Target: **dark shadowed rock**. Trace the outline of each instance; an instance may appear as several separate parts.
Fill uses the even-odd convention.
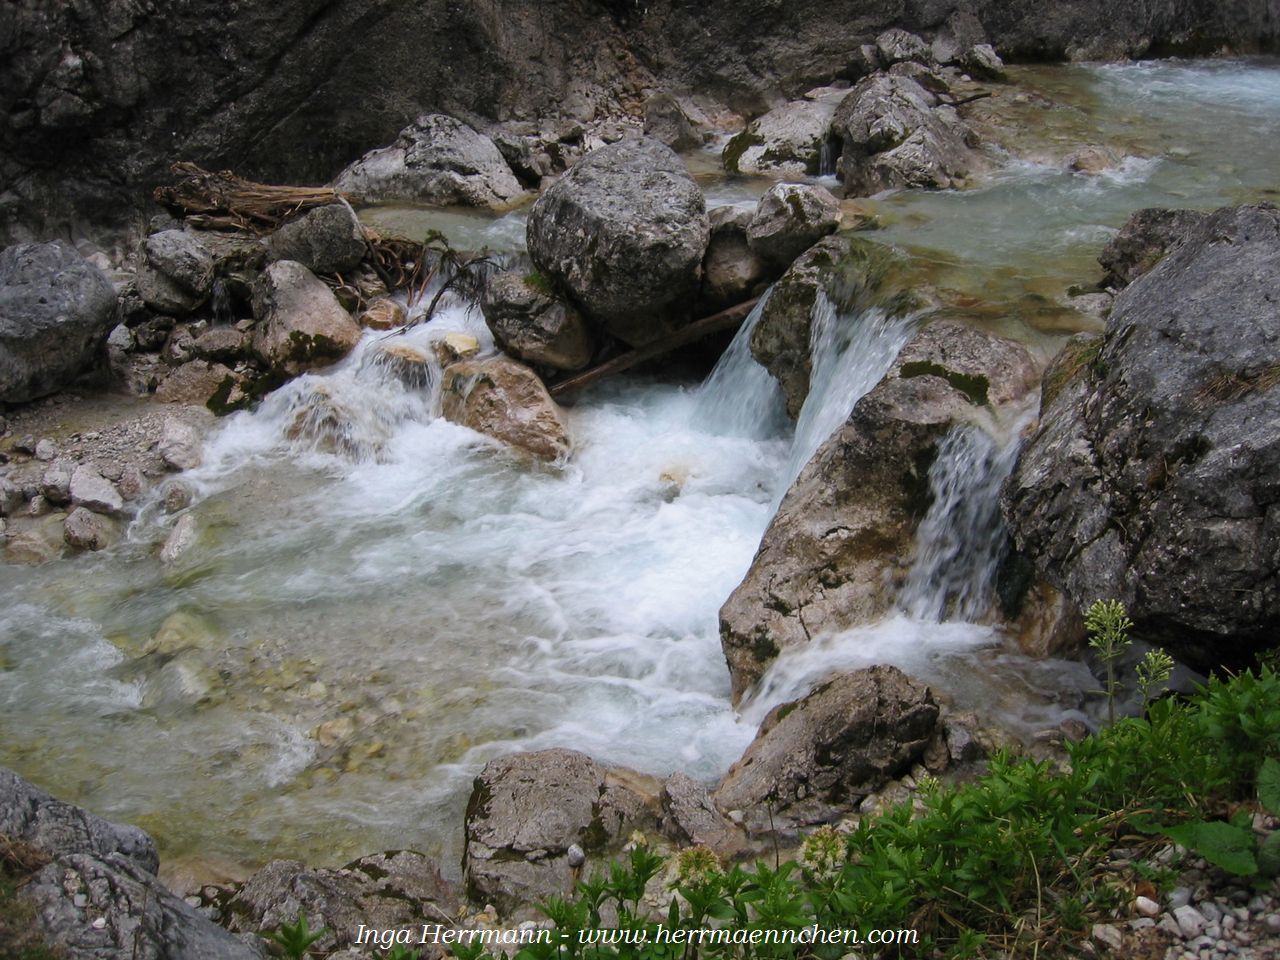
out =
[[[13,403],[24,402],[54,392],[93,366],[115,321],[116,295],[107,277],[66,244],[52,243],[15,245],[0,252],[0,402]]]
[[[1183,242],[1193,229],[1205,219],[1206,215],[1197,211],[1148,208],[1134,213],[1125,224],[1118,235],[1109,241],[1097,260],[1108,273],[1103,283],[1116,288],[1125,286],[1153,268],[1161,259]]]
[[[938,97],[910,76],[876,74],[859,82],[836,110],[831,128],[842,144],[838,168],[846,195],[862,196],[897,187],[944,189],[961,186],[975,167],[978,157],[968,144],[973,135],[952,107],[942,105]]]
[[[347,272],[357,266],[369,253],[362,227],[350,207],[340,203],[317,207],[278,228],[268,239],[267,248],[271,260],[290,260],[299,262],[315,273]]]
[[[257,322],[253,332],[252,348],[262,362],[274,369],[293,375],[312,369],[329,365],[345,356],[361,338],[360,328],[342,307],[328,287],[300,263],[285,260],[273,263],[260,275],[253,288],[253,311]]]
[[[278,928],[283,924],[295,922],[300,912],[307,917],[310,929],[326,928],[327,932],[316,944],[317,949],[329,951],[350,946],[361,924],[376,929],[413,928],[425,923],[455,924],[460,907],[456,890],[442,877],[436,862],[413,851],[393,851],[363,857],[339,869],[311,868],[297,861],[279,860],[269,863],[240,886],[222,910],[228,930],[250,933]],[[423,953],[424,958],[440,956],[438,951]]]
[[[705,786],[684,773],[674,773],[663,782],[660,796],[661,810],[660,828],[667,837],[681,846],[702,845],[714,850],[723,860],[731,860],[743,850],[745,838],[741,830],[719,811]]]
[[[912,565],[916,528],[928,504],[928,474],[943,437],[976,409],[999,406],[1027,395],[1036,385],[1036,366],[1025,348],[1013,342],[949,322],[935,322],[906,345],[880,383],[858,402],[846,423],[821,446],[786,495],[766,533],[749,572],[720,611],[721,640],[730,671],[734,700],[738,700],[783,649],[808,643],[813,636],[873,621],[888,612]]]
[[[708,243],[709,229],[702,192],[676,153],[652,138],[628,138],[591,152],[540,197],[530,213],[527,231],[529,253],[538,269],[568,291],[587,314],[623,340],[635,346],[659,338],[689,319],[698,285],[700,265]]]
[[[677,152],[685,152],[701,146],[702,138],[697,132],[693,124],[677,100],[668,93],[658,93],[647,99],[644,109],[644,134],[663,143]]]
[[[526,276],[506,271],[494,277],[487,286],[480,304],[485,320],[497,343],[505,352],[524,361],[563,370],[576,370],[590,362],[594,349],[593,339],[585,322],[577,310],[555,297],[544,278],[537,275]]]
[[[209,295],[213,284],[214,258],[199,237],[182,229],[168,229],[149,236],[141,245],[142,260],[136,278],[137,290],[146,305],[159,313],[180,317],[196,309]]]
[[[483,360],[466,360],[448,365],[442,375],[442,415],[450,421],[470,428],[542,460],[554,462],[566,459],[572,446],[567,425],[559,408],[551,398],[539,377],[527,366],[504,357],[495,357]]]
[[[794,826],[831,821],[920,760],[938,732],[939,709],[930,690],[891,666],[878,666],[830,678],[802,699],[778,706],[768,714],[751,746],[728,771],[713,795],[721,809],[743,811],[753,832],[769,829],[769,804],[775,817]]]
[[[364,202],[402,200],[441,205],[463,205],[496,208],[508,206],[523,194],[523,188],[492,141],[460,120],[440,114],[424,114],[400,132],[399,138],[389,146],[369,152],[342,171],[333,183],[335,188]]]
[[[920,37],[908,31],[898,28],[893,28],[884,32],[877,37],[875,44],[882,64],[891,65],[906,61],[925,62],[931,58],[930,46]]]
[[[747,237],[747,228],[754,216],[754,210],[740,207],[723,206],[712,209],[709,214],[710,237],[703,263],[702,293],[702,313],[711,313],[741,302],[754,295],[767,279],[777,274],[750,247]]]
[[[841,218],[839,203],[824,187],[805,184],[779,183],[761,197],[755,213],[746,230],[747,240],[752,250],[764,260],[780,268],[790,264],[814,243],[837,229]]]
[[[487,764],[475,781],[466,814],[463,876],[469,898],[479,903],[492,903],[502,912],[525,908],[547,897],[568,895],[578,878],[589,875],[591,866],[571,866],[570,847],[577,846],[597,863],[599,856],[620,847],[631,831],[652,826],[655,818],[648,799],[635,787],[640,775],[616,768],[608,768],[575,751],[556,749],[502,757]]]
[[[1220,210],[1192,229],[1178,246],[1116,297],[1102,342],[1074,342],[1046,373],[1041,425],[1025,448],[1006,489],[1005,509],[1020,549],[1080,608],[1102,597],[1124,601],[1137,630],[1199,668],[1243,662],[1257,646],[1273,645],[1280,620],[1280,518],[1276,508],[1280,467],[1280,436],[1274,427],[1280,412],[1280,340],[1276,335],[1276,305],[1280,300],[1280,210],[1264,205]]]
[[[67,544],[75,548],[96,551],[110,546],[118,540],[120,535],[119,525],[109,517],[90,511],[84,507],[75,507],[67,517],[64,523],[64,538]]]
[[[806,100],[788,101],[753,120],[744,130],[729,141],[722,153],[722,163],[729,174],[754,174],[789,177],[819,174],[822,149],[829,138],[835,104],[827,100]]]

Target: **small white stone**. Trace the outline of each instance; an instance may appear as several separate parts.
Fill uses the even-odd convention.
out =
[[[92,928],[98,930],[103,930],[106,926],[106,919],[101,917],[100,917],[93,920],[91,924]]]
[[[1201,936],[1206,925],[1205,917],[1191,905],[1183,905],[1173,910],[1173,916],[1184,938],[1191,940]]]
[[[1134,910],[1143,917],[1154,918],[1160,913],[1160,905],[1148,897],[1140,896],[1134,900]]]
[[[88,902],[88,898],[84,893],[74,895],[73,900],[74,906],[78,908],[83,908],[87,906]]]
[[[585,861],[585,853],[581,847],[576,844],[571,844],[566,852],[567,860],[570,867],[575,868],[580,867]]]
[[[1273,912],[1266,917],[1265,922],[1265,926],[1270,933],[1280,933],[1280,914]]]
[[[1176,887],[1168,896],[1168,906],[1171,911],[1175,911],[1179,908],[1188,905],[1191,901],[1192,892],[1190,887]]]
[[[1112,950],[1119,950],[1122,944],[1122,934],[1118,928],[1109,924],[1094,924],[1092,931],[1092,939]]]

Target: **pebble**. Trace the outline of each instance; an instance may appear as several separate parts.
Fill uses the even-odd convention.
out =
[[[582,866],[585,861],[585,853],[582,848],[578,844],[573,844],[568,847],[566,853],[567,861],[570,867],[575,868]]]
[[[1182,905],[1173,910],[1173,917],[1183,937],[1190,940],[1199,937],[1202,933],[1206,925],[1205,917],[1191,905]]]
[[[1168,896],[1168,906],[1171,911],[1175,911],[1180,908],[1187,905],[1191,902],[1191,888],[1181,886],[1174,889]]]
[[[1280,913],[1272,913],[1267,916],[1264,922],[1268,931],[1272,933],[1280,933]]]
[[[74,906],[78,908],[83,908],[87,906],[88,902],[88,898],[84,893],[74,895],[73,900]]]
[[[51,461],[56,458],[58,452],[57,447],[51,439],[43,438],[36,443],[34,450],[34,454],[37,459],[41,461]]]
[[[1147,897],[1143,896],[1138,896],[1134,902],[1134,910],[1145,918],[1155,918],[1160,912],[1159,904]]]
[[[1119,950],[1122,944],[1122,933],[1116,926],[1108,924],[1094,924],[1092,931],[1092,939],[1112,950]]]

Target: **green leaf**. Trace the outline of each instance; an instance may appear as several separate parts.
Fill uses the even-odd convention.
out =
[[[1258,864],[1254,855],[1254,841],[1250,830],[1219,821],[1206,822],[1192,821],[1185,824],[1164,828],[1165,835],[1184,847],[1194,850],[1211,863],[1233,874],[1244,876],[1256,875],[1258,871]]]
[[[1280,815],[1280,762],[1273,758],[1267,758],[1262,764],[1258,777],[1258,792],[1260,801],[1269,812],[1275,815]]]
[[[1280,832],[1273,832],[1263,842],[1258,853],[1258,872],[1265,877],[1275,877],[1280,876]]]

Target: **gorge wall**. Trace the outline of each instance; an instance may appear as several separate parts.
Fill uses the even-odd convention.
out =
[[[1176,50],[1203,52],[1225,44],[1238,51],[1274,47],[1280,32],[1280,0],[1069,0],[1048,4],[1011,0],[619,0],[194,0],[18,0],[0,7],[0,239],[42,238],[118,222],[179,157],[277,182],[324,182],[365,149],[389,142],[414,115],[432,109],[474,121],[534,118],[551,112],[587,120],[605,103],[634,111],[653,87],[708,95],[742,112],[759,112],[772,97],[847,74],[858,46],[891,25],[929,33],[957,11],[974,16],[1006,58],[1110,57]]]

